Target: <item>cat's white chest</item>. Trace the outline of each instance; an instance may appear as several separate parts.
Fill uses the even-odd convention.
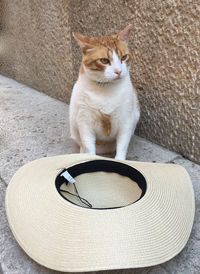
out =
[[[85,104],[87,108],[88,117],[88,121],[90,121],[90,126],[93,130],[95,133],[97,139],[100,140],[108,140],[113,139],[117,132],[119,124],[118,122],[120,110],[120,101],[119,96],[111,96],[109,97],[104,94],[93,94],[89,92],[87,93],[86,91],[85,96],[86,94],[85,100]],[[109,135],[105,134],[105,131],[103,126],[102,119],[105,115],[109,121],[111,129],[110,128],[110,133]]]
[[[85,121],[96,135],[97,139],[103,140],[107,140],[114,139],[121,125],[121,123],[124,119],[124,115],[127,109],[127,104],[131,104],[131,101],[128,95],[131,93],[130,86],[128,86],[126,82],[112,85],[87,85],[80,82],[77,82],[75,89],[76,98],[72,98],[75,105],[74,106],[79,112],[78,119],[85,119]],[[102,118],[105,114],[107,118],[107,123],[110,124],[110,131],[109,135],[105,135],[105,130],[102,122]]]
[[[73,128],[80,128],[80,125],[83,125],[88,128],[88,130],[94,134],[98,140],[108,141],[116,139],[116,137],[119,131],[126,123],[133,124],[134,114],[134,110],[137,110],[134,106],[134,93],[131,82],[130,83],[129,78],[112,85],[100,85],[88,83],[83,81],[79,78],[73,90],[71,102],[70,107],[70,114],[71,124]]]
[[[86,90],[86,99],[85,103],[88,105],[89,109],[93,108],[93,110],[99,111],[104,114],[111,115],[115,112],[119,110],[121,103],[122,97],[120,93],[120,89],[118,92],[117,89],[115,94],[112,94],[110,91],[110,94],[106,94],[105,91],[103,94],[97,93],[87,92]]]

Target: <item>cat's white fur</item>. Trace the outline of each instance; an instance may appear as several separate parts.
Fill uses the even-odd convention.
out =
[[[116,142],[116,154],[115,158],[122,160],[126,159],[126,155],[131,136],[134,134],[134,131],[140,116],[139,107],[137,96],[130,79],[129,68],[125,62],[121,62],[115,52],[113,52],[113,58],[111,64],[106,67],[105,71],[92,71],[84,67],[84,73],[80,74],[77,81],[74,86],[70,104],[70,125],[71,137],[79,144],[81,152],[96,154],[96,140],[114,143]],[[111,129],[110,136],[106,136],[102,125],[101,114],[105,114],[110,115]],[[105,146],[105,150],[100,152],[111,152],[112,148],[110,144],[110,147]],[[118,74],[121,70],[120,79]]]

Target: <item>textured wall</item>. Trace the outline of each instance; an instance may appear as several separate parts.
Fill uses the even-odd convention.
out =
[[[51,96],[67,101],[69,98],[72,85],[72,69],[71,40],[68,16],[68,1],[36,0],[1,0],[3,4],[2,30],[0,34],[0,49],[2,49],[0,53],[0,72],[28,85],[46,93]]]
[[[131,76],[138,92],[142,113],[140,123],[137,130],[138,134],[178,152],[193,160],[200,162],[200,72],[199,68],[200,62],[200,2],[188,0],[108,0],[82,0],[56,1],[44,0],[40,1],[26,0],[2,0],[7,3],[3,24],[4,32],[1,32],[0,41],[6,41],[9,47],[3,47],[1,42],[0,49],[4,48],[0,54],[1,62],[0,69],[3,73],[49,94],[65,101],[69,99],[72,86],[77,77],[81,55],[77,44],[70,36],[70,30],[87,35],[108,35],[117,32],[129,23],[133,23],[133,29],[130,41],[130,46],[133,56]]]
[[[178,152],[193,160],[200,162],[200,52],[200,2],[187,0],[169,0],[165,1],[139,0],[134,1],[130,0],[103,0],[99,1],[91,0],[77,0],[70,3],[71,11],[70,16],[71,30],[87,35],[101,35],[105,34],[109,35],[118,31],[129,23],[133,24],[132,34],[130,40],[130,46],[133,56],[131,77],[138,92],[142,113],[140,123],[137,130],[138,134]],[[80,51],[74,40],[72,40],[73,50],[74,78],[76,78],[80,57]]]

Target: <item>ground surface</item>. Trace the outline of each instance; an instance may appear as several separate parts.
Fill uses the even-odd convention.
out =
[[[29,258],[19,246],[15,240],[9,228],[6,216],[4,203],[6,187],[16,170],[24,164],[32,160],[43,157],[61,154],[73,153],[77,152],[77,148],[69,136],[68,111],[68,105],[56,100],[41,93],[0,75],[0,180],[0,273],[7,274],[34,274],[41,273],[48,274],[59,273],[40,266]],[[169,273],[178,274],[200,274],[200,166],[186,159],[175,153],[165,149],[142,138],[135,136],[132,140],[129,148],[128,159],[143,161],[172,162],[185,166],[191,177],[195,192],[196,202],[196,211],[195,220],[191,236],[184,250],[177,256],[171,260],[161,265],[147,268],[98,272],[104,274],[106,273],[127,274],[165,274]]]

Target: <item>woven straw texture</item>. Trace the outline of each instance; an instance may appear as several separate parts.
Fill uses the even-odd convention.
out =
[[[74,154],[40,159],[32,162],[21,168],[13,177],[8,187],[6,197],[6,210],[11,229],[17,241],[27,254],[40,264],[55,270],[73,272],[141,267],[155,265],[167,261],[179,253],[185,245],[191,232],[194,216],[194,194],[190,179],[185,169],[177,165],[145,163],[128,161],[123,162],[139,170],[147,180],[147,191],[143,198],[131,205],[119,209],[103,210],[88,209],[73,204],[63,199],[56,190],[55,179],[60,170],[84,161],[104,158],[96,156]]]

